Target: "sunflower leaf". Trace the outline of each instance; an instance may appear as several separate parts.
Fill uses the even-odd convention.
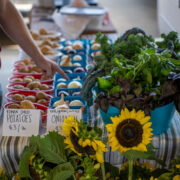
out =
[[[156,158],[155,155],[155,151],[152,150],[152,147],[148,148],[147,146],[147,150],[148,151],[144,152],[133,150],[129,150],[124,153],[123,153],[126,157],[128,160],[136,160],[137,158],[144,159],[154,160],[158,162],[159,164],[164,165],[164,162],[161,160]]]
[[[151,172],[153,177],[159,178],[158,177],[160,176],[165,173],[166,173],[170,172],[166,169],[162,169],[159,168],[155,169],[155,170]]]
[[[47,180],[57,180],[62,179],[60,180],[65,180],[69,179],[74,173],[74,169],[71,164],[70,162],[66,162],[66,163],[61,164],[57,166],[53,169],[51,171],[47,178]],[[75,178],[70,178],[72,179],[73,179]]]
[[[40,140],[40,136],[39,135],[37,136],[32,136],[30,139],[29,146],[26,146],[24,149],[22,157],[20,161],[19,168],[19,174],[21,178],[25,178],[30,177],[29,166],[29,161],[30,157],[36,153],[38,149],[39,145],[38,145]]]
[[[40,151],[40,155],[48,162],[54,163],[56,164],[60,164],[66,162],[65,149],[64,141],[64,137],[60,135],[56,132],[49,132],[49,134],[44,137],[44,138],[40,140],[39,151]]]
[[[33,153],[29,151],[25,151],[27,152],[24,152],[21,160],[19,166],[19,174],[21,178],[26,178],[30,177],[29,166],[29,161],[30,157],[34,154]]]
[[[109,171],[111,178],[115,178],[114,179],[119,176],[119,169],[116,167],[111,165],[110,163],[106,162],[105,163],[105,172],[108,173]]]

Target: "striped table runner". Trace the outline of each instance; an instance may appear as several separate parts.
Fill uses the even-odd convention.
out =
[[[172,120],[171,126],[167,133],[158,136],[154,136],[152,141],[153,147],[157,148],[156,153],[157,158],[159,158],[166,162],[166,167],[168,167],[170,163],[170,160],[174,159],[177,155],[180,155],[180,117],[176,111]],[[19,160],[22,154],[22,152],[25,146],[28,145],[29,139],[30,138],[24,137],[1,137],[0,144],[0,158],[2,162],[1,163],[2,165],[8,173],[13,173],[18,171],[18,166]],[[103,123],[98,112],[96,111],[95,107],[92,106],[89,110],[89,122],[92,126],[96,125],[102,128],[104,132],[104,137],[107,137],[107,133],[106,131]],[[112,152],[110,148],[110,152],[105,153],[105,161],[117,166],[119,166],[127,160],[123,157],[125,156],[120,156],[118,152]],[[155,163],[157,162],[152,161],[151,162],[152,167],[158,167],[159,165]]]

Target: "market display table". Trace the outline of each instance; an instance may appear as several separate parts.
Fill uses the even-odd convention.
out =
[[[172,120],[171,126],[167,133],[158,136],[154,136],[152,142],[153,146],[158,149],[156,149],[156,157],[159,158],[165,162],[167,167],[169,166],[171,160],[180,155],[180,128],[179,130],[180,124],[180,117],[176,111]],[[21,155],[24,148],[29,142],[29,138],[27,137],[0,137],[0,152],[1,152],[0,156],[1,162],[3,166],[7,171],[7,172],[12,173],[18,171],[18,166]],[[126,160],[124,157],[119,155],[119,152],[112,152],[110,148],[110,152],[105,153],[105,161],[117,166],[118,166],[125,162]],[[93,106],[89,108],[89,123],[93,125],[97,125],[102,128],[104,129],[104,125],[97,111],[94,106]],[[154,161],[151,161],[151,162],[152,167],[156,167],[160,166]],[[107,135],[105,131],[104,132],[104,136],[106,136]]]
[[[34,30],[37,30],[41,28],[46,28],[47,30],[54,31],[61,31],[60,29],[54,22],[51,18],[50,16],[53,12],[55,10],[51,8],[47,8],[33,7],[30,14],[30,28]],[[96,34],[97,32],[108,33],[117,33],[117,32],[114,26],[109,18],[108,14],[106,14],[101,26],[99,29],[88,29],[83,32],[83,36],[85,34]]]
[[[167,133],[158,136],[154,136],[152,142],[153,146],[158,149],[156,149],[156,156],[161,159],[165,162],[167,167],[169,166],[171,160],[179,155],[180,155],[180,117],[179,115],[176,111],[175,113],[172,120],[171,126]],[[3,166],[8,173],[12,173],[18,171],[18,166],[21,155],[24,148],[29,142],[29,138],[27,137],[4,137],[0,136],[0,167],[2,167]],[[89,124],[93,126],[97,125],[103,129],[104,129],[104,137],[108,136],[103,123],[99,113],[96,108],[93,106],[89,108],[88,119]],[[111,152],[111,149],[109,152],[105,153],[105,161],[109,162],[114,165],[118,165],[123,164],[125,160],[124,156],[120,156],[118,152]],[[119,35],[117,34],[111,34],[107,36],[113,40],[115,40]],[[81,37],[83,38],[92,39],[96,36],[94,35],[85,35]],[[3,76],[4,79],[7,79],[11,76],[9,71],[7,71]],[[153,161],[151,161],[153,167],[154,166],[159,166]],[[0,118],[0,122],[2,122],[2,115]],[[2,132],[2,129],[0,125],[0,127],[1,128],[0,132]],[[3,98],[5,99],[4,95]],[[4,99],[3,102],[5,102]]]

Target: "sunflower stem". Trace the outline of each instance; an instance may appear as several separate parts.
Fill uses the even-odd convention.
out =
[[[105,174],[105,170],[104,163],[101,163],[101,168],[103,180],[106,180]]]
[[[133,160],[129,160],[129,169],[128,180],[132,180],[133,174]]]

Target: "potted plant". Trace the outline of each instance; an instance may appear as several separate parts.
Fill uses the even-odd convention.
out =
[[[151,115],[153,134],[160,134],[167,131],[167,130],[175,110],[174,102],[176,106],[176,109],[180,111],[180,63],[178,54],[180,51],[180,44],[177,33],[172,32],[167,36],[163,36],[163,41],[158,43],[150,36],[147,36],[145,32],[138,28],[133,28],[117,39],[113,45],[109,45],[107,36],[100,34],[97,35],[96,39],[101,45],[101,55],[95,56],[94,61],[94,66],[89,70],[85,79],[81,95],[87,100],[89,105],[93,103],[92,96],[92,89],[96,91],[96,104],[100,109],[100,113],[105,124],[111,123],[110,116],[117,116],[122,108],[134,109],[138,110],[142,109],[147,115]]]

